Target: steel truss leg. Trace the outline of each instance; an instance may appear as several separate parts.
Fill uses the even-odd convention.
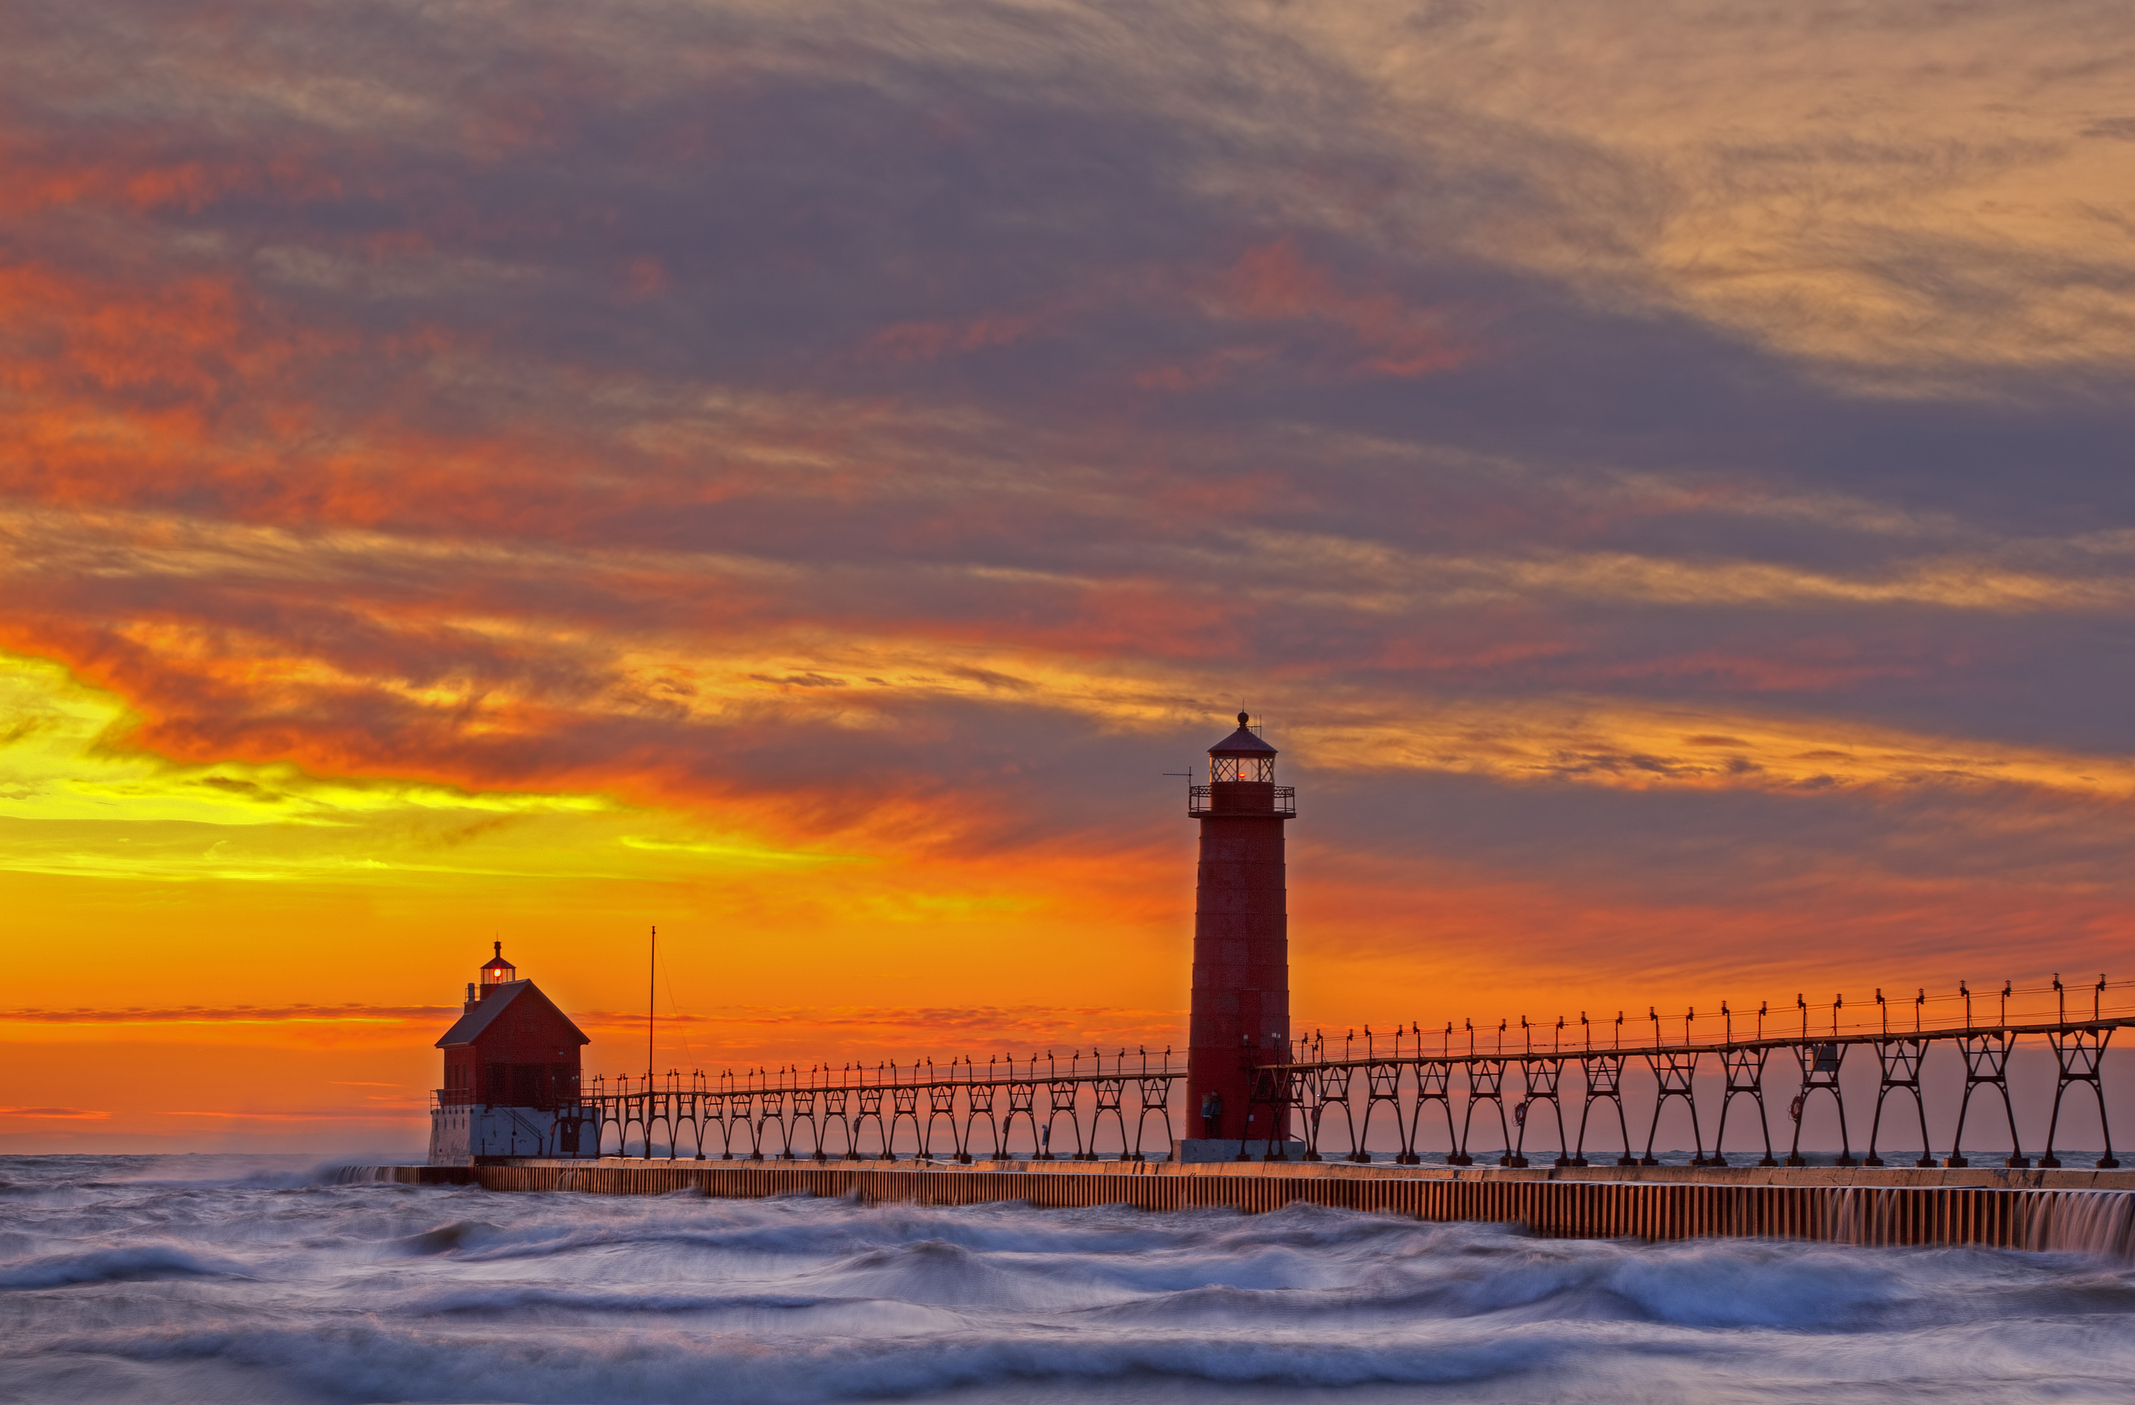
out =
[[[1166,1103],[1154,1105],[1144,1102],[1141,1108],[1135,1133],[1134,1159],[1138,1161],[1146,1159],[1142,1146],[1147,1117],[1153,1114],[1159,1115],[1162,1120],[1167,1161],[1172,1139],[1168,1113],[1168,1097]]]
[[[1897,1091],[1909,1092],[1915,1100],[1922,1142],[1922,1154],[1915,1164],[1919,1167],[1931,1167],[1935,1164],[1931,1152],[1919,1076],[1927,1044],[1919,1040],[1894,1040],[1877,1046],[1881,1075],[1867,1154],[1863,1160],[1864,1165],[1873,1167],[1885,1165],[1878,1153],[1880,1119],[1887,1097]],[[1899,1070],[1902,1076],[1893,1077],[1893,1069]]]
[[[1473,1159],[1467,1148],[1469,1133],[1472,1127],[1472,1115],[1478,1103],[1487,1102],[1494,1106],[1500,1119],[1501,1129],[1501,1143],[1504,1149],[1498,1161],[1501,1166],[1511,1166],[1513,1137],[1502,1104],[1501,1093],[1493,1093],[1478,1097],[1471,1097],[1465,1110],[1460,1145],[1460,1165],[1473,1165]]]
[[[1736,1096],[1750,1096],[1759,1112],[1759,1123],[1764,1142],[1764,1154],[1758,1165],[1765,1167],[1777,1166],[1769,1134],[1768,1111],[1762,1097],[1761,1082],[1764,1061],[1763,1052],[1759,1051],[1749,1086],[1736,1086],[1734,1069],[1727,1071],[1728,1084],[1724,1095],[1711,1165],[1727,1165],[1724,1150],[1724,1131],[1732,1100]]]
[[[1591,1109],[1595,1102],[1605,1102],[1613,1105],[1619,1116],[1620,1136],[1624,1150],[1615,1163],[1620,1166],[1630,1166],[1640,1164],[1630,1153],[1627,1118],[1621,1102],[1620,1093],[1615,1090],[1596,1092],[1589,1090],[1582,1110],[1579,1135],[1574,1156],[1570,1164],[1576,1167],[1588,1164],[1583,1152],[1584,1138]]]
[[[1998,1090],[2004,1103],[2012,1150],[2004,1165],[2014,1168],[2028,1167],[2030,1163],[2022,1152],[2006,1081],[2007,1061],[2014,1040],[1997,1030],[1998,1047],[1985,1036],[1962,1036],[1959,1041],[1966,1064],[1966,1084],[1950,1155],[1944,1165],[1963,1168],[1969,1161],[1961,1154],[1961,1140],[1972,1094],[1980,1086],[1991,1086]],[[1989,1072],[1980,1073],[1982,1066]]]
[[[2085,1083],[2091,1086],[2098,1103],[2105,1150],[2097,1165],[2100,1169],[2114,1169],[2119,1165],[2112,1148],[2107,1110],[2102,1091],[2103,1056],[2113,1032],[2111,1028],[2077,1030],[2070,1033],[2048,1035],[2059,1065],[2059,1075],[2044,1151],[2037,1164],[2043,1168],[2058,1168],[2062,1164],[2054,1152],[2059,1113],[2064,1095],[2071,1083]]]
[[[1563,1145],[1566,1139],[1563,1119],[1557,1095],[1553,1093],[1528,1096],[1523,1105],[1528,1109],[1527,1118],[1531,1118],[1533,1106],[1546,1102],[1552,1109],[1558,1128],[1558,1150],[1553,1166],[1566,1167],[1573,1164]],[[1524,1155],[1524,1138],[1527,1122],[1525,1117],[1519,1120],[1519,1127],[1512,1165],[1516,1167],[1524,1167],[1529,1164]]]
[[[1688,1067],[1679,1064],[1676,1056],[1655,1055],[1647,1060],[1656,1077],[1657,1097],[1646,1150],[1639,1164],[1653,1167],[1659,1164],[1653,1152],[1660,1117],[1667,1101],[1672,1098],[1679,1098],[1686,1102],[1692,1119],[1694,1146],[1693,1165],[1706,1165],[1693,1090],[1697,1056],[1690,1054]],[[1668,1067],[1664,1074],[1659,1062],[1662,1057],[1667,1057]]]
[[[1414,1106],[1407,1142],[1411,1159],[1410,1164],[1420,1164],[1420,1156],[1413,1150],[1420,1135],[1420,1122],[1423,1106],[1432,1101],[1440,1103],[1447,1123],[1449,1148],[1448,1164],[1460,1164],[1452,1158],[1458,1149],[1458,1141],[1450,1109],[1450,1099],[1445,1093],[1426,1093],[1419,1089]]]
[[[1666,1102],[1672,1098],[1679,1098],[1687,1103],[1693,1123],[1694,1155],[1692,1165],[1706,1165],[1694,1098],[1689,1093],[1680,1091],[1668,1091],[1658,1096],[1645,1152],[1638,1164],[1646,1166],[1656,1166],[1660,1164],[1653,1152],[1659,1119]]]
[[[1344,1156],[1345,1160],[1354,1161],[1369,1159],[1359,1155],[1362,1146],[1356,1122],[1353,1116],[1349,1101],[1349,1090],[1346,1080],[1341,1096],[1323,1101],[1320,1112],[1330,1107],[1339,1108],[1344,1114],[1345,1128],[1352,1150]],[[1317,1150],[1317,1137],[1314,1137],[1314,1149]]]
[[[1399,1104],[1400,1069],[1396,1066],[1389,1082],[1383,1071],[1375,1075],[1372,1070],[1366,1069],[1367,1097],[1366,1112],[1361,1129],[1355,1139],[1355,1147],[1349,1159],[1356,1162],[1367,1163],[1371,1160],[1368,1144],[1373,1114],[1379,1104],[1386,1103],[1392,1106],[1396,1127],[1396,1136],[1400,1136],[1402,1121]],[[1397,1164],[1406,1164],[1406,1143],[1396,1157]]]
[[[1127,1159],[1128,1142],[1124,1122],[1122,1109],[1117,1104],[1098,1108],[1093,1115],[1090,1148],[1086,1158],[1093,1161],[1099,1159],[1095,1144],[1102,1117],[1107,1110],[1114,1115],[1121,1139],[1121,1159]]]
[[[1840,1076],[1847,1044],[1813,1039],[1793,1046],[1802,1074],[1802,1086],[1791,1111],[1795,1126],[1790,1152],[1785,1164],[1791,1167],[1805,1166],[1807,1161],[1800,1155],[1799,1144],[1811,1093],[1821,1090],[1832,1092],[1840,1124],[1842,1149],[1835,1165],[1849,1167],[1858,1164],[1852,1156]],[[1823,1063],[1827,1058],[1831,1061],[1827,1068]]]
[[[1418,1119],[1403,1119],[1399,1100],[1400,1086],[1397,1075],[1393,1108],[1397,1136],[1401,1138],[1401,1148],[1396,1157],[1396,1164],[1409,1165],[1421,1164],[1414,1148],[1414,1124],[1420,1117],[1422,1096],[1419,1086],[1416,1110]]]

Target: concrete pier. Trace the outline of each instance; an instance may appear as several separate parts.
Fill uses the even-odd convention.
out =
[[[735,1199],[795,1194],[939,1205],[1020,1202],[1049,1209],[1121,1204],[1161,1212],[1213,1207],[1257,1214],[1300,1203],[1442,1221],[1509,1223],[1541,1236],[1674,1240],[1713,1236],[1806,1239],[1858,1245],[1971,1245],[2135,1257],[2135,1172],[2021,1169],[1592,1167],[1519,1169],[1260,1163],[1226,1164],[985,1162],[970,1164],[609,1160],[524,1160],[465,1167],[351,1167],[346,1179],[419,1184],[477,1185],[496,1191],[566,1191],[614,1195],[691,1193]]]

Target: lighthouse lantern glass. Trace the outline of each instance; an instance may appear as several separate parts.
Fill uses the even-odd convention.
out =
[[[1210,759],[1210,779],[1212,783],[1243,781],[1273,782],[1275,774],[1275,759],[1271,756],[1258,757],[1231,755],[1212,755]]]

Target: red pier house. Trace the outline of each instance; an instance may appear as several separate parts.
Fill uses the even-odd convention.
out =
[[[476,1158],[492,1156],[567,1156],[585,1154],[586,1125],[580,1097],[581,1049],[591,1041],[532,981],[519,979],[514,965],[502,957],[500,941],[474,983],[469,983],[462,1015],[435,1045],[444,1052],[444,1077],[433,1111],[430,1163],[463,1165]]]
[[[1250,1067],[1289,1060],[1289,1008],[1284,825],[1295,816],[1294,788],[1275,785],[1275,750],[1250,728],[1248,713],[1240,712],[1236,731],[1209,749],[1209,784],[1190,787],[1189,814],[1201,821],[1189,1039],[1188,1108],[1189,1137],[1177,1151],[1186,1159],[1214,1159],[1224,1153],[1210,1142],[1281,1135],[1267,1126],[1249,1125],[1248,1118],[1270,1119],[1269,1107],[1250,1108]]]

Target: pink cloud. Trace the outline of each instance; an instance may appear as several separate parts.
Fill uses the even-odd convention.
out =
[[[1472,350],[1449,339],[1441,312],[1410,305],[1393,292],[1356,292],[1345,289],[1331,272],[1308,262],[1294,239],[1287,237],[1246,250],[1230,268],[1199,285],[1196,299],[1208,314],[1222,320],[1258,323],[1318,324],[1346,334],[1346,345],[1330,355],[1345,373],[1407,378],[1453,369],[1470,360]],[[1226,379],[1239,368],[1265,359],[1272,348],[1257,345],[1219,350],[1185,366],[1158,367],[1137,376],[1137,383],[1155,389],[1192,389]]]
[[[988,348],[1011,345],[1028,337],[1040,323],[1035,314],[990,313],[966,319],[903,322],[888,328],[869,340],[864,358],[895,362],[927,362]]]

